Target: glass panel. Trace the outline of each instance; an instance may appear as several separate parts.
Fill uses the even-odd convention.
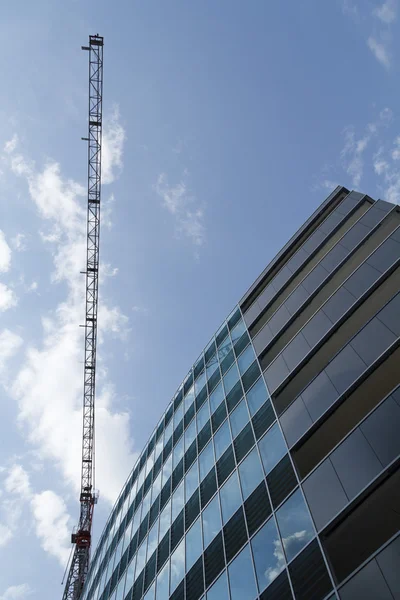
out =
[[[187,393],[184,399],[185,409],[185,413],[194,401],[194,387],[193,384]]]
[[[152,555],[158,544],[158,521],[156,521],[149,533],[148,537],[147,554],[147,560],[149,560]]]
[[[366,368],[365,364],[352,348],[348,345],[342,349],[340,353],[329,363],[325,370],[328,376],[339,393],[342,393],[349,385],[353,383]]]
[[[218,356],[221,363],[224,358],[225,358],[232,348],[232,345],[230,340],[227,336],[221,345],[218,351]]]
[[[246,396],[251,416],[253,416],[264,403],[268,397],[267,390],[262,377],[260,377],[250,390],[246,394]]]
[[[302,393],[301,397],[313,421],[317,420],[329,406],[331,406],[338,396],[338,392],[329,378],[323,370],[308,386]]]
[[[231,600],[253,600],[257,595],[257,590],[249,547],[248,544],[228,567],[231,595]]]
[[[143,501],[142,508],[142,512],[141,517],[142,521],[143,519],[147,514],[150,508],[151,492],[149,489]]]
[[[169,600],[169,560],[166,564],[162,569],[159,574],[157,578],[157,585],[156,600]]]
[[[154,600],[155,596],[155,583],[153,583],[153,584],[149,589],[145,595],[143,599],[144,600]]]
[[[205,371],[203,371],[196,380],[194,386],[196,395],[198,395],[204,386],[206,381],[206,375]]]
[[[287,448],[277,423],[275,423],[263,438],[259,442],[259,447],[261,456],[266,474],[270,472],[287,452]]]
[[[127,571],[126,577],[125,588],[126,595],[127,593],[131,588],[133,584],[136,562],[136,556],[138,555],[134,555],[134,556],[129,564]]]
[[[170,593],[171,595],[177,586],[183,578],[185,573],[185,538],[183,538],[171,557],[171,564],[170,587]]]
[[[214,436],[214,441],[216,460],[220,458],[225,450],[231,442],[231,437],[230,433],[229,424],[227,419]]]
[[[190,569],[202,553],[202,544],[201,521],[199,517],[186,534],[186,572]]]
[[[164,464],[163,469],[162,484],[163,486],[171,475],[172,473],[172,453],[171,453],[168,458],[166,462]]]
[[[184,439],[182,435],[180,439],[178,442],[175,446],[173,450],[173,468],[175,468],[184,455]]]
[[[265,378],[267,382],[269,389],[271,393],[279,387],[279,386],[286,378],[289,375],[290,371],[284,360],[282,355],[278,355],[276,358],[265,371]]]
[[[224,393],[222,385],[222,383],[219,383],[217,387],[215,389],[210,396],[210,403],[211,413],[214,413],[224,398]]]
[[[252,364],[256,357],[255,356],[252,346],[249,344],[247,347],[238,358],[238,365],[241,376],[246,371],[248,367]]]
[[[162,476],[161,470],[160,472],[156,478],[152,486],[152,503],[156,499],[161,490],[161,474]]]
[[[249,416],[246,404],[244,398],[231,414],[230,416],[230,420],[232,431],[232,435],[234,439],[237,436],[247,423],[249,420]]]
[[[296,399],[280,417],[280,423],[289,446],[292,446],[312,424],[312,421],[301,396]]]
[[[201,482],[207,474],[215,463],[214,456],[212,441],[211,443],[210,441],[206,447],[199,456],[200,480]]]
[[[185,476],[185,481],[186,499],[189,500],[194,492],[197,488],[199,484],[198,465],[197,459]]]
[[[184,505],[184,482],[183,480],[175,491],[172,498],[172,523],[182,509]]]
[[[146,552],[147,540],[145,540],[141,545],[138,551],[137,556],[136,572],[135,577],[137,577],[141,572],[145,564],[146,558]]]
[[[276,513],[277,520],[287,560],[289,561],[314,537],[314,533],[311,520],[300,490],[297,490],[283,505]]]
[[[344,507],[349,502],[338,477],[332,465],[331,461],[327,459],[319,465],[307,479],[303,483],[303,489],[315,523],[318,530],[320,529]]]
[[[220,491],[221,504],[223,523],[225,524],[235,512],[242,502],[238,479],[236,471],[233,474],[221,488]]]
[[[187,428],[185,432],[185,450],[187,450],[195,438],[196,436],[196,421],[197,420],[193,419]]]
[[[168,530],[171,524],[171,500],[169,500],[162,512],[160,518],[160,523],[159,540],[161,541],[163,537]]]
[[[241,319],[232,330],[231,333],[231,337],[234,344],[247,330],[245,324]]]
[[[227,573],[224,571],[217,581],[212,586],[207,593],[207,600],[230,600],[228,589]]]
[[[182,419],[183,417],[183,402],[181,402],[181,403],[174,413],[174,430],[176,427]]]
[[[220,511],[218,493],[205,509],[202,514],[203,533],[204,541],[204,548],[206,548],[214,538],[218,534],[222,527]]]
[[[169,423],[165,429],[164,438],[165,441],[164,446],[168,441],[172,434],[173,430],[173,419],[171,419]]]
[[[218,360],[216,355],[214,355],[212,359],[208,362],[206,368],[207,376],[207,380],[209,380],[212,375],[218,368]]]
[[[225,393],[228,394],[231,389],[232,389],[239,379],[239,373],[236,364],[233,364],[232,366],[223,378]]]
[[[254,537],[251,542],[253,553],[256,572],[259,587],[259,591],[262,592],[282,571],[285,567],[285,560],[282,545],[276,527],[274,520],[271,518]]]
[[[239,466],[239,474],[244,500],[248,497],[261,481],[264,477],[259,457],[255,447],[246,458]]]
[[[208,402],[205,402],[197,414],[197,430],[200,432],[205,424],[208,422],[210,415]]]

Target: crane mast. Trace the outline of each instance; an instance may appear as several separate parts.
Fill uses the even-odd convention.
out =
[[[80,503],[80,516],[77,531],[72,534],[71,541],[74,545],[72,558],[62,600],[79,600],[88,573],[90,554],[93,511],[97,499],[94,489],[94,435],[96,360],[97,329],[100,220],[101,182],[102,109],[103,77],[103,36],[89,36],[89,45],[81,48],[89,52],[89,107],[88,138],[81,138],[88,142],[88,186],[87,209],[87,235],[86,278],[85,333],[83,412],[82,457]]]

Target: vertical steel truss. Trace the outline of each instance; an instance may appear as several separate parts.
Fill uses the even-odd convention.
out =
[[[84,375],[83,416],[82,461],[80,503],[80,517],[78,531],[71,536],[71,541],[75,546],[62,600],[79,600],[88,571],[89,566],[93,509],[96,499],[94,492],[94,423],[97,327],[100,215],[101,183],[102,103],[103,85],[103,37],[89,35],[89,46],[81,48],[89,51],[89,113],[88,138],[82,138],[88,142],[88,190],[87,235],[86,294]]]

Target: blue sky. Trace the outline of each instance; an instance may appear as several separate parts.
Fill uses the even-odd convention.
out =
[[[53,599],[62,594],[60,583],[69,552],[69,535],[78,518],[82,384],[84,282],[78,272],[84,268],[86,148],[80,137],[86,135],[87,97],[87,55],[80,50],[92,32],[105,36],[102,264],[97,422],[97,485],[101,492],[95,518],[95,537],[99,534],[119,490],[168,401],[210,337],[269,260],[338,183],[396,202],[400,199],[399,50],[399,6],[396,0],[267,1],[211,0],[151,0],[86,3],[75,0],[14,1],[3,6],[0,27],[0,70],[3,79],[0,100],[0,403],[0,600]]]

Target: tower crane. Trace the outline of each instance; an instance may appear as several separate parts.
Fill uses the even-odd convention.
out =
[[[103,79],[103,38],[97,34],[89,37],[89,45],[81,48],[89,52],[89,106],[88,137],[81,138],[88,143],[88,186],[87,209],[87,232],[86,277],[86,294],[84,336],[85,341],[84,364],[82,457],[80,501],[80,517],[76,532],[72,533],[73,554],[64,589],[63,600],[79,600],[87,575],[89,567],[93,513],[97,498],[94,488],[94,435],[96,360],[98,293],[100,216],[101,186],[102,109]]]

